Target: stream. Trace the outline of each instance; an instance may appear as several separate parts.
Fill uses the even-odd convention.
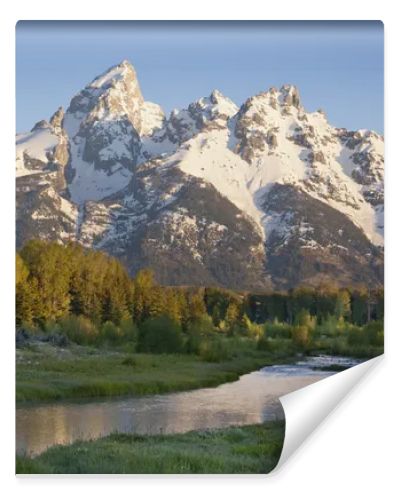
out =
[[[277,365],[269,366],[242,376],[235,382],[223,384],[214,388],[206,388],[167,394],[137,397],[111,398],[81,402],[67,401],[43,404],[27,404],[16,407],[16,449],[19,454],[35,455],[56,444],[68,444],[78,440],[94,439],[114,432],[143,434],[180,433],[195,430],[254,424],[284,418],[283,410],[279,400],[281,396],[315,382],[335,373],[329,370],[331,366],[350,367],[358,363],[355,359],[327,356],[307,357],[291,365]]]

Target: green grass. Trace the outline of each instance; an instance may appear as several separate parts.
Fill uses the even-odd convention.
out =
[[[184,390],[216,386],[222,383],[235,380],[242,374],[258,369],[263,366],[284,361],[280,354],[257,351],[255,344],[250,344],[244,339],[243,345],[238,344],[230,359],[222,362],[214,363],[201,360],[198,356],[179,354],[128,354],[124,352],[98,349],[73,345],[67,349],[56,348],[45,344],[40,344],[27,348],[17,350],[16,393],[17,402],[28,402],[58,400],[68,398],[80,398],[112,396],[156,394]]]
[[[226,360],[212,362],[193,354],[147,354],[134,352],[134,345],[91,347],[73,344],[63,349],[47,343],[34,342],[29,346],[17,350],[16,391],[16,400],[20,403],[96,397],[156,394],[214,386],[235,380],[241,375],[270,364],[292,362],[295,350],[290,339],[269,339],[257,347],[257,342],[247,338],[234,337],[225,339],[229,354]],[[367,359],[377,356],[383,352],[383,348],[367,345],[349,345],[344,335],[335,337],[315,338],[304,352],[306,354],[323,354],[340,355]]]
[[[384,350],[383,346],[359,345],[349,345],[346,338],[338,336],[333,337],[335,338],[330,338],[316,339],[310,347],[309,354],[323,354],[350,357],[367,360],[383,354]]]
[[[157,473],[165,474],[182,473],[194,474],[201,473],[268,473],[276,466],[281,453],[284,437],[284,421],[212,431],[199,431],[182,434],[158,436],[145,436],[121,434],[115,434],[92,441],[75,443],[67,446],[54,446],[36,458],[16,457],[16,474],[40,474],[44,473],[83,474],[95,473],[102,474],[134,474]]]

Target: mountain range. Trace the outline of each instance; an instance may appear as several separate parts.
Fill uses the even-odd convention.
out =
[[[158,283],[170,285],[214,285],[243,290],[281,290],[304,285],[377,286],[383,283],[384,168],[384,138],[371,130],[352,131],[330,125],[324,111],[307,112],[302,105],[298,89],[292,85],[269,89],[247,99],[240,107],[217,90],[166,117],[159,105],[144,100],[135,70],[128,61],[123,61],[97,77],[73,97],[65,112],[61,107],[49,119],[38,122],[30,131],[16,136],[17,206],[16,236],[18,248],[33,237],[63,243],[75,240],[86,247],[99,249],[119,258],[133,275],[142,267],[152,267]]]

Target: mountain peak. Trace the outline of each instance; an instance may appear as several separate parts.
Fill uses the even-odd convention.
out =
[[[229,99],[221,93],[218,89],[214,89],[211,93],[209,97],[212,102],[216,103],[220,101],[220,100],[224,100]]]
[[[84,124],[86,129],[96,123],[103,123],[127,119],[139,133],[141,126],[140,109],[144,102],[135,70],[130,61],[124,60],[118,64],[111,67],[93,80],[72,99],[67,111],[68,118],[66,122],[67,133],[73,137],[80,129],[80,124]]]
[[[50,124],[55,128],[60,128],[62,127],[62,123],[64,116],[64,110],[62,106],[60,106],[55,113],[51,116],[50,120]]]
[[[298,90],[296,86],[292,84],[286,83],[281,86],[280,91],[281,92],[283,93],[292,95],[298,93]]]
[[[109,68],[104,72],[98,76],[90,83],[88,87],[95,88],[101,88],[105,89],[110,87],[117,82],[123,80],[127,81],[131,80],[137,81],[137,77],[136,72],[134,68],[131,63],[127,60],[123,60],[122,62]]]
[[[300,97],[299,92],[296,86],[295,85],[287,84],[282,85],[282,86],[280,90],[281,98],[281,104],[283,104],[289,106],[293,106],[297,108],[301,107],[300,106]]]
[[[193,103],[189,107],[190,110],[200,112],[208,120],[212,120],[219,118],[227,119],[236,114],[239,108],[237,106],[234,102],[215,88],[208,97],[204,97]]]
[[[133,68],[133,66],[131,62],[127,59],[125,59],[121,61],[117,66],[124,66],[128,67]]]
[[[194,283],[260,289],[272,281],[279,289],[302,284],[312,286],[328,277],[347,287],[351,283],[378,283],[382,281],[383,206],[383,173],[384,151],[383,138],[369,131],[351,131],[333,128],[319,112],[307,113],[301,104],[297,86],[289,84],[271,88],[249,98],[240,108],[217,89],[180,110],[174,110],[168,119],[157,104],[144,101],[134,68],[129,61],[124,60],[96,77],[74,97],[65,113],[60,107],[48,121],[38,122],[32,131],[17,136],[16,160],[18,175],[18,217],[17,236],[19,244],[33,237],[67,242],[71,240],[118,255],[135,273],[140,266],[152,266],[166,283],[184,284],[183,276],[190,276]]]
[[[285,114],[292,114],[296,110],[290,110],[291,107],[295,107],[298,111],[303,110],[301,104],[299,92],[296,86],[291,84],[285,84],[278,88],[273,86],[268,89],[248,98],[242,106],[242,112],[245,112],[254,105],[257,107],[258,105],[271,107],[276,110],[280,109]]]
[[[39,121],[32,127],[31,132],[44,129],[50,129],[51,127],[50,123],[46,120],[44,119]]]

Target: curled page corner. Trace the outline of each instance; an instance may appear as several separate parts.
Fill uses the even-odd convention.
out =
[[[364,376],[371,369],[383,359],[383,355],[377,357],[367,361],[298,390],[281,397],[280,399],[285,414],[286,426],[284,443],[280,459],[274,471],[278,471],[289,458],[300,446],[305,440],[332,411],[341,401],[357,384]]]

